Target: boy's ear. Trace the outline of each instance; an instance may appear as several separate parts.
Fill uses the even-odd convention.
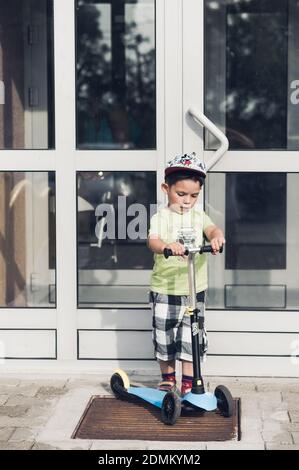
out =
[[[169,190],[169,185],[167,183],[163,182],[161,185],[161,187],[162,191],[166,194],[168,194]]]

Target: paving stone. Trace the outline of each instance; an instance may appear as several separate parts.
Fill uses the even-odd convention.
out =
[[[0,395],[0,406],[5,405],[9,398],[9,395]]]
[[[17,386],[20,382],[20,379],[16,378],[4,377],[0,377],[0,390],[3,385],[6,386],[13,387]]]
[[[28,397],[21,395],[12,395],[14,396],[10,396],[5,404],[10,406],[21,405],[29,407],[32,406],[48,406],[52,403],[54,402],[53,398],[49,398],[49,399],[46,398]]]
[[[145,443],[145,441],[140,441],[120,440],[122,441],[114,440],[94,440],[91,445],[90,450],[120,450],[118,449],[125,450],[143,450],[148,447],[149,443]]]
[[[207,445],[207,450],[264,450],[265,446],[263,442],[251,442],[245,443],[241,441],[235,442],[208,442]]]
[[[35,442],[36,445],[49,445],[54,448],[61,450],[89,450],[92,444],[92,441],[88,440],[76,439],[64,439],[60,440],[50,440],[46,442],[40,441]],[[123,447],[119,447],[120,450]]]
[[[282,406],[282,396],[281,392],[277,391],[271,392],[273,391],[270,391],[266,393],[261,392],[257,392],[253,397],[252,395],[252,399],[256,400],[259,407],[265,409],[272,408],[276,406]]]
[[[289,412],[291,422],[295,423],[299,423],[299,411],[295,411],[291,410]]]
[[[262,431],[256,428],[247,428],[242,425],[242,416],[241,419],[241,440],[246,443],[255,442],[263,442],[262,433]]]
[[[288,387],[285,387],[284,391],[287,391],[289,394],[296,395],[296,394],[299,395],[299,380],[297,380],[296,383],[293,384]]]
[[[36,394],[39,388],[40,387],[35,384],[20,384],[20,385],[13,388],[12,390],[8,391],[11,395],[23,395],[29,397],[34,397]]]
[[[16,428],[10,427],[3,427],[5,428],[0,428],[0,441],[8,441],[12,434],[14,433],[15,429]]]
[[[0,415],[3,416],[16,417],[20,417],[24,416],[28,409],[28,407],[19,405],[15,406],[10,406],[2,405],[4,406],[0,406]]]
[[[0,442],[0,450],[29,450],[34,446],[34,441],[13,442],[2,442],[4,441]]]
[[[40,426],[44,424],[45,420],[41,417],[34,418],[30,417],[18,417],[0,416],[0,428],[6,427],[24,427],[28,428],[32,427],[32,428]]]
[[[34,430],[31,428],[16,428],[9,438],[9,441],[33,441],[36,437],[38,433],[38,430]]]
[[[295,445],[287,445],[289,444],[283,445],[272,443],[267,443],[266,441],[266,450],[279,450],[288,451],[295,450],[299,450],[299,446],[294,444]]]
[[[64,387],[70,390],[74,388],[79,388],[87,386],[97,386],[100,388],[104,387],[109,384],[109,380],[108,383],[97,378],[84,379],[80,379],[76,378],[77,379],[69,379]]]
[[[241,413],[241,430],[244,429],[254,429],[259,431],[263,429],[263,422],[261,418],[258,418],[246,415],[243,411],[243,413]]]
[[[32,448],[32,450],[59,450],[59,447],[52,446],[47,444],[39,443],[35,442]]]
[[[293,439],[295,444],[299,444],[299,432],[292,432]]]
[[[262,435],[265,442],[282,444],[293,444],[293,439],[291,433],[287,432],[280,432],[280,433],[269,431],[262,431]]]
[[[38,398],[43,397],[51,397],[55,396],[62,395],[66,394],[68,390],[64,388],[55,387],[47,386],[42,386],[41,388],[40,386],[35,396]]]
[[[51,414],[51,408],[48,407],[50,406],[31,406],[28,410],[25,416],[27,418],[25,419],[30,419],[35,418],[39,419],[44,422],[48,419]]]
[[[68,376],[61,379],[55,377],[51,378],[44,378],[41,376],[40,376],[36,378],[36,380],[32,383],[36,384],[37,382],[39,386],[42,387],[60,388],[64,388],[67,384],[69,380]]]
[[[284,421],[290,421],[290,418],[288,412],[287,405],[284,403],[277,406],[269,407],[266,407],[268,408],[262,406],[261,411],[261,416],[264,421],[269,420],[273,420],[273,417],[278,416],[284,416],[283,422]]]
[[[268,419],[268,420],[263,421],[262,428],[263,431],[270,432],[277,432],[277,433],[281,432],[282,428],[281,423],[277,421]],[[284,430],[286,430],[285,428]]]
[[[260,392],[266,392],[273,391],[271,392],[278,391],[283,393],[291,390],[295,390],[298,388],[299,384],[297,379],[292,380],[288,379],[284,379],[274,378],[275,379],[270,379],[266,381],[258,382],[257,383],[257,391]]]
[[[145,449],[148,450],[175,450],[180,452],[186,450],[195,450],[199,451],[208,449],[207,448],[207,443],[205,442],[161,442],[145,441],[143,444]]]
[[[279,410],[270,414],[270,417],[272,420],[283,421],[289,422],[290,420],[290,418],[287,410]]]
[[[299,411],[299,395],[297,394],[286,392],[282,392],[283,401],[287,403],[289,408],[292,409],[298,409]]]
[[[290,422],[286,423],[281,423],[281,428],[286,431],[293,433],[294,432],[298,432],[299,434],[299,423],[295,423]]]

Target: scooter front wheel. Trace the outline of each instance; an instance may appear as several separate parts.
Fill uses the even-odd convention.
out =
[[[181,413],[181,401],[177,394],[173,392],[169,391],[169,393],[168,391],[163,399],[161,411],[161,417],[164,424],[169,425],[174,425]]]
[[[231,393],[226,386],[222,385],[220,385],[216,387],[214,394],[216,396],[217,402],[217,406],[219,410],[223,416],[228,417],[232,416],[234,409],[233,397],[232,397]]]
[[[130,386],[129,378],[128,377],[126,373],[120,369],[117,369],[111,377],[110,382],[110,386],[112,391],[116,398],[122,399],[126,398],[128,394],[127,390]]]

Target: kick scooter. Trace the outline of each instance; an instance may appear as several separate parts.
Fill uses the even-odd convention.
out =
[[[199,334],[200,330],[196,298],[195,275],[195,257],[196,253],[202,254],[214,251],[211,246],[192,247],[192,243],[186,243],[186,236],[183,244],[186,248],[185,255],[188,255],[188,279],[189,287],[190,305],[187,309],[186,314],[190,315],[192,342],[193,372],[193,376],[192,391],[180,398],[177,393],[172,391],[166,392],[151,388],[130,386],[129,378],[123,370],[119,369],[115,371],[110,380],[110,384],[112,391],[117,398],[130,401],[141,400],[145,401],[161,409],[161,418],[164,423],[168,425],[174,425],[180,415],[182,407],[200,409],[208,411],[219,410],[223,416],[230,417],[233,413],[233,399],[229,390],[223,385],[216,386],[214,393],[206,392],[204,386],[203,379],[201,373]],[[172,255],[171,250],[166,248],[164,252],[165,259]]]

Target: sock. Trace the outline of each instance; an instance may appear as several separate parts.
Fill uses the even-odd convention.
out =
[[[170,373],[166,373],[162,374],[162,380],[165,381],[169,381],[175,383],[176,383],[176,375],[175,377],[176,373],[174,372]]]
[[[193,376],[183,375],[182,378],[182,387],[187,388],[192,388],[193,378]]]

